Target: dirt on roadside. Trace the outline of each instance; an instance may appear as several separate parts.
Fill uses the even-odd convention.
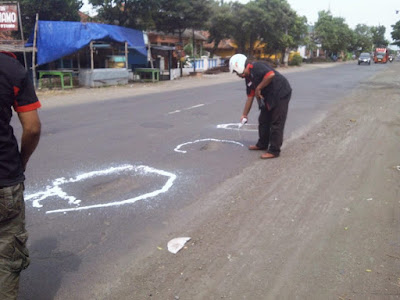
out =
[[[93,299],[387,299],[400,299],[400,72],[400,64],[394,63],[346,97],[321,121],[300,137],[287,140],[280,159],[256,162],[192,205],[177,213],[180,222],[171,219],[171,231],[164,241],[180,236],[191,236],[185,248],[175,255],[162,248],[156,248],[143,259],[132,258],[131,263],[124,268],[118,281],[110,283],[107,289],[97,286],[92,287]],[[184,217],[193,215],[193,211],[197,212],[195,218]]]

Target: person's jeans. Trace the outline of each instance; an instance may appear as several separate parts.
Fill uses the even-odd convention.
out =
[[[0,188],[0,299],[8,300],[17,298],[19,283],[19,276],[21,271],[28,267],[30,261],[28,251],[26,247],[28,236],[25,226],[25,205],[23,195],[25,184],[21,183],[13,186]]]

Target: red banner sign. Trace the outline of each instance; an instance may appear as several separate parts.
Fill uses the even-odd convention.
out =
[[[0,31],[18,31],[18,12],[17,5],[0,5]]]

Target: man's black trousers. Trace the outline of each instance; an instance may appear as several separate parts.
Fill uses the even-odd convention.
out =
[[[262,149],[267,149],[267,152],[279,157],[281,147],[283,142],[284,130],[286,120],[288,111],[289,102],[291,97],[291,93],[286,97],[278,100],[275,107],[269,110],[265,107],[262,107],[260,112],[259,119],[259,139],[257,143],[257,146]]]

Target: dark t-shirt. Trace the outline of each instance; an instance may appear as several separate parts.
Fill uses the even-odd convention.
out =
[[[24,181],[24,173],[17,141],[15,137],[10,123],[12,116],[12,107],[17,113],[35,110],[41,106],[36,95],[32,82],[29,77],[27,72],[21,64],[11,55],[0,53],[0,187],[11,186]]]
[[[256,87],[260,84],[264,77],[265,77],[271,73],[274,73],[275,75],[270,84],[263,89],[261,93],[264,98],[269,109],[271,109],[276,106],[277,102],[280,99],[287,97],[292,91],[291,87],[287,79],[282,75],[274,69],[270,67],[267,63],[263,62],[254,62],[248,66],[250,70],[250,75],[244,79],[246,79],[246,91],[248,96],[254,96],[255,91]]]

